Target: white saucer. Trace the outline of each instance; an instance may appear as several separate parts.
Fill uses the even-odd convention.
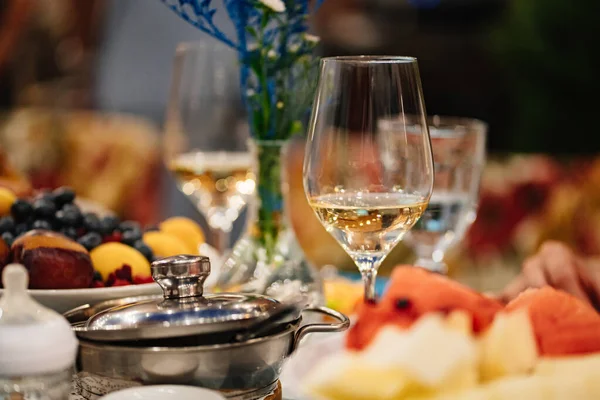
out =
[[[225,398],[217,392],[196,387],[177,385],[157,385],[155,386],[145,386],[130,388],[111,393],[102,397],[102,400],[224,400]]]

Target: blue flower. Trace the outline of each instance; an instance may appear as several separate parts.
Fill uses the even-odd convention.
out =
[[[236,50],[240,64],[240,84],[247,109],[252,134],[261,139],[286,139],[298,131],[298,126],[303,121],[311,102],[315,84],[316,60],[313,51],[318,42],[318,38],[308,34],[308,17],[310,10],[310,0],[221,0],[227,13],[235,28],[235,37],[228,37],[221,28],[215,24],[214,16],[217,11],[212,0],[160,0],[185,20],[197,28]],[[324,0],[316,0],[316,7],[320,6]]]

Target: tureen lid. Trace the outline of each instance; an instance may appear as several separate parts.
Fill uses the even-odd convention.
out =
[[[284,313],[290,318],[297,319],[299,311],[290,317],[289,307],[271,298],[259,295],[236,293],[227,293],[203,295],[203,283],[210,273],[210,260],[203,256],[179,255],[154,261],[151,266],[152,278],[163,288],[163,298],[147,299],[110,308],[99,312],[74,329],[80,337],[94,340],[107,341],[171,338],[184,336],[241,332],[262,322],[271,320],[273,316]]]

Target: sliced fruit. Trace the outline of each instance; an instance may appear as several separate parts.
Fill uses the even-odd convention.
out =
[[[0,187],[0,216],[10,215],[11,208],[12,204],[16,201],[17,197],[12,191],[6,188]]]
[[[159,226],[161,231],[172,235],[180,239],[188,247],[188,251],[192,254],[197,254],[199,250],[198,249],[201,244],[205,242],[205,236],[200,226],[194,221],[188,218],[182,217],[173,217],[162,222]]]
[[[143,242],[151,248],[153,253],[157,257],[167,257],[184,254],[198,254],[198,251],[192,253],[190,248],[182,241],[177,237],[167,233],[159,231],[152,231],[144,233],[143,237]]]
[[[537,400],[594,400],[600,398],[600,382],[596,376],[596,371],[589,371],[583,375],[578,376],[573,374],[552,376],[507,377],[470,390],[451,393],[442,393],[428,399],[431,400],[512,400],[516,399]]]
[[[32,230],[16,239],[11,246],[11,261],[23,264],[29,272],[29,289],[72,289],[87,288],[91,286],[94,272],[90,255],[84,247],[64,236],[55,232],[40,230]]]
[[[524,374],[531,371],[537,362],[538,357],[537,344],[528,313],[523,310],[510,313],[499,313],[490,327],[483,336],[481,340],[481,376],[483,380],[493,380],[504,376]]]
[[[600,316],[595,309],[577,298],[565,292],[548,287],[538,289],[530,289],[524,292],[506,306],[506,311],[510,312],[515,310],[524,309],[528,311],[541,355],[554,356],[600,352]]]
[[[472,317],[472,332],[479,333],[486,329],[491,323],[495,314],[503,308],[502,304],[495,300],[484,296],[469,288],[438,274],[433,273],[419,267],[403,266],[395,269],[391,277],[391,281],[385,294],[379,303],[375,305],[360,305],[358,312],[359,322],[352,328],[348,335],[347,344],[349,348],[358,350],[364,348],[371,341],[375,334],[382,326],[390,324],[405,328],[409,327],[422,316],[434,312],[448,314],[456,310],[464,311]]]
[[[468,336],[472,334],[472,316],[465,311],[461,310],[454,310],[448,314],[445,320],[447,327]]]
[[[535,375],[550,376],[583,375],[592,371],[600,371],[600,354],[590,354],[592,355],[554,358],[542,358],[536,366],[534,372]]]
[[[425,389],[421,387],[409,376],[400,370],[394,368],[382,369],[362,365],[352,354],[338,354],[327,359],[321,363],[309,374],[305,383],[308,392],[315,398],[320,398],[340,400],[369,400],[376,399],[387,400],[400,399],[410,394],[415,395],[427,393]]]
[[[90,254],[94,268],[101,274],[103,280],[106,281],[111,274],[121,269],[124,265],[128,265],[131,269],[131,276],[147,277],[151,276],[150,264],[140,252],[131,247],[121,243],[112,242],[102,244],[91,251]]]
[[[448,328],[442,315],[432,313],[421,318],[408,330],[403,330],[393,326],[387,326],[380,331],[375,339],[361,354],[360,360],[364,364],[383,369],[394,368],[404,371],[425,387],[433,389],[440,388],[447,385],[452,385],[454,379],[462,385],[474,385],[477,381],[477,346],[474,339],[455,330]]]
[[[339,279],[327,280],[323,283],[325,297],[327,300],[327,306],[347,315],[353,314],[357,305],[363,297],[363,286],[359,283]]]

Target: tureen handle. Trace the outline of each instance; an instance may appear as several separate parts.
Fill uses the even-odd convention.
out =
[[[191,255],[179,255],[160,259],[151,263],[152,278],[162,287],[164,298],[168,299],[172,299],[192,297],[198,297],[203,295],[203,285],[211,270],[210,262],[208,257]]]
[[[341,313],[326,307],[308,307],[302,311],[305,312],[310,312],[322,314],[333,318],[340,322],[336,323],[329,323],[309,324],[305,325],[298,329],[294,337],[291,352],[295,351],[298,347],[302,339],[307,335],[311,333],[324,332],[339,332],[347,330],[350,325],[350,321],[348,317]]]

